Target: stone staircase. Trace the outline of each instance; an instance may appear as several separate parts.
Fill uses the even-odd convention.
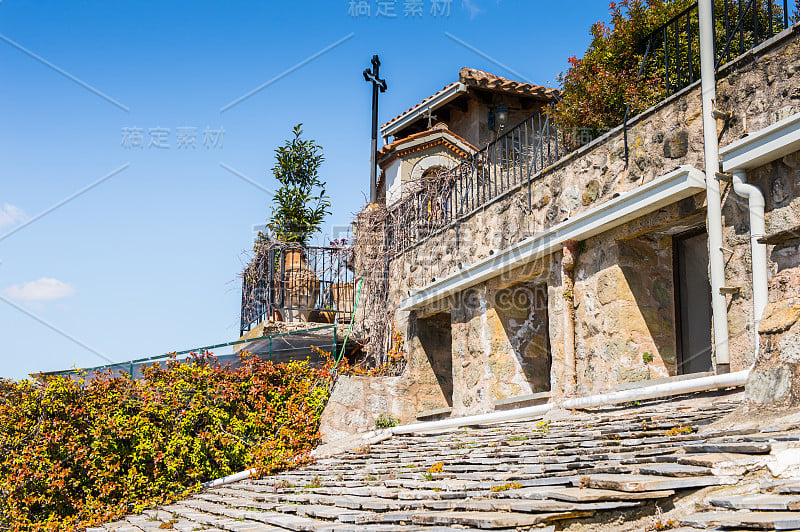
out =
[[[715,398],[695,396],[644,404],[569,413],[551,421],[527,421],[449,430],[443,433],[396,436],[380,443],[321,460],[304,468],[257,480],[248,480],[205,491],[183,501],[144,512],[90,531],[138,532],[160,530],[252,532],[304,531],[505,530],[636,530],[757,529],[800,530],[800,488],[800,480],[759,480],[762,494],[750,493],[727,496],[725,491],[757,474],[769,461],[774,446],[789,447],[800,444],[800,427],[778,426],[734,432],[702,430],[739,406],[740,395]],[[683,496],[699,493],[713,495],[676,518],[660,510],[676,506]],[[646,523],[647,527],[625,528],[625,523]]]

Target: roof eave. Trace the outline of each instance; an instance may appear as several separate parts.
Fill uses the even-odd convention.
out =
[[[441,91],[433,97],[423,104],[410,110],[384,125],[380,129],[381,136],[385,138],[395,134],[409,125],[422,116],[430,110],[432,111],[438,108],[459,96],[469,89],[464,83],[458,82]]]

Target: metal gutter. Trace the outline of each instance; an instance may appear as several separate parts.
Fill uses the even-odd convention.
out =
[[[797,113],[732,143],[720,150],[723,169],[726,173],[741,169],[750,169],[765,165],[770,162],[800,150],[800,113]]]
[[[734,192],[741,197],[747,199],[748,205],[750,228],[751,256],[751,270],[753,294],[754,327],[755,335],[754,360],[757,360],[760,346],[759,327],[768,299],[768,276],[767,245],[759,241],[766,234],[765,221],[765,197],[759,188],[746,182],[746,169],[736,169],[733,174],[732,183]]]

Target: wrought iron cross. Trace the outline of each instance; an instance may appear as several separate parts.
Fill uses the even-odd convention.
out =
[[[371,142],[371,149],[370,160],[371,164],[370,179],[370,203],[376,203],[377,199],[377,169],[376,165],[377,143],[378,117],[378,91],[385,92],[387,88],[386,82],[379,77],[380,61],[377,54],[371,58],[372,70],[366,69],[362,72],[366,82],[372,82],[372,119]]]

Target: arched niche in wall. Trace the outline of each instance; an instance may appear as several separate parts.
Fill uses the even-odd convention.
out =
[[[460,161],[441,154],[436,154],[425,157],[419,160],[413,167],[410,174],[410,181],[414,181],[437,170],[444,169],[450,169],[456,166]]]

